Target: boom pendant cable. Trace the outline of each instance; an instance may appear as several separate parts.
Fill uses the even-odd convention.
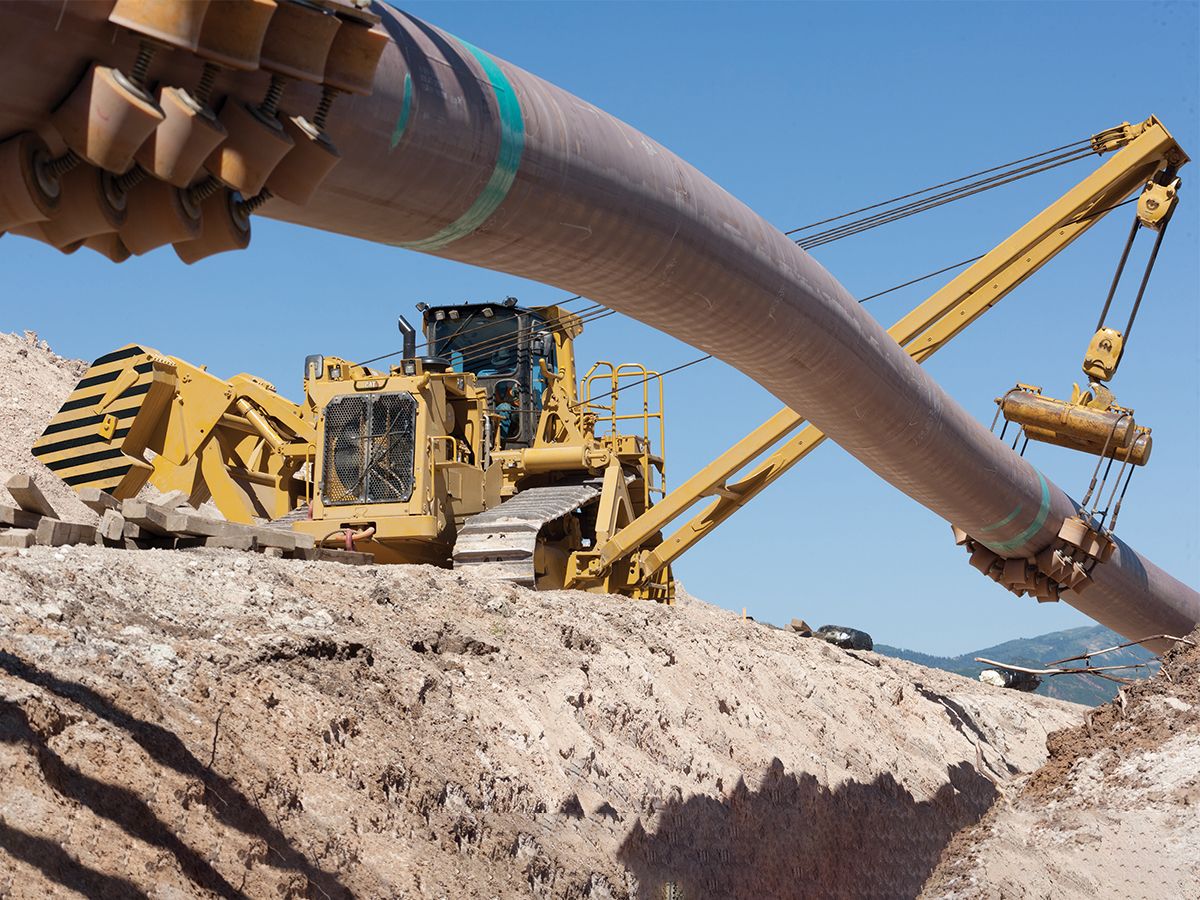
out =
[[[794,240],[803,249],[808,249],[865,231],[981,193],[1086,158],[1094,152],[1089,150],[1050,158],[1037,164],[1006,172],[964,185],[954,190],[924,198],[906,205],[874,214],[828,230]]]
[[[1089,143],[1094,139],[1085,138],[1039,153],[938,184],[869,205],[864,207],[798,227],[785,232],[789,236],[812,228],[885,206],[935,190],[985,175],[1045,156]]]

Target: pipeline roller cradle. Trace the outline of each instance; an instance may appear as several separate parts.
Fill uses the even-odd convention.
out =
[[[76,85],[32,127],[0,143],[0,231],[35,238],[68,253],[85,246],[118,263],[170,243],[185,264],[250,244],[250,214],[273,197],[305,205],[341,158],[326,125],[334,100],[341,93],[370,95],[380,55],[389,40],[376,15],[345,0],[117,0],[90,6],[89,15],[106,5],[110,57],[92,60]],[[190,85],[151,82],[154,61],[165,54],[192,56],[192,66],[170,65],[170,71],[200,71]],[[291,82],[307,83],[321,91],[315,110],[290,109],[285,92]],[[238,99],[265,80],[270,79],[259,103]]]

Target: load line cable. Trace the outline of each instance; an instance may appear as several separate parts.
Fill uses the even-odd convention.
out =
[[[851,236],[969,197],[1084,158],[1088,154],[1080,154],[1033,169],[1018,173],[1008,173],[1011,177],[974,183],[956,191],[934,196],[912,204],[849,223],[836,229],[795,241],[801,248],[808,250],[845,237]]]
[[[963,185],[955,189],[920,199],[896,208],[886,210],[806,237],[793,239],[801,248],[807,250],[841,238],[853,235],[999,187],[1072,163],[1090,156],[1094,151],[1089,150],[1056,156],[1022,168],[1016,169]]]
[[[586,399],[577,401],[570,406],[574,408],[591,404],[595,401],[611,396],[621,390],[626,390],[657,379],[662,379],[669,375],[674,374],[691,367],[714,358],[711,354],[707,354],[678,365],[659,373],[651,373],[646,376],[619,387]]]
[[[875,209],[975,178],[1046,156],[1091,142],[1093,138],[1085,138],[1058,147],[986,169],[948,181],[905,194],[798,227],[785,232],[789,236],[822,225]]]
[[[917,197],[921,199],[817,233],[793,241],[807,250],[927,211],[988,190],[1083,159],[1097,152],[1092,147],[1108,131],[1096,135],[963,176],[786,231],[788,236],[855,215],[888,206],[899,201]],[[981,255],[953,264],[859,299],[863,303],[977,261],[987,254]],[[507,344],[516,344],[520,338],[504,335],[455,348],[466,356],[476,357],[487,351],[493,352]],[[594,303],[574,313],[582,323],[594,322],[616,312]],[[403,349],[357,363],[361,366],[403,353]],[[464,336],[489,328],[488,322],[460,332]],[[961,186],[926,198],[920,196],[953,185]],[[563,306],[582,299],[580,294],[558,302]],[[431,340],[418,345],[418,349],[428,349],[435,342]],[[556,323],[547,330],[558,331],[562,326]],[[699,358],[688,365],[704,361]]]
[[[955,263],[947,265],[930,272],[860,298],[857,302],[861,304],[956,269],[962,268],[985,257],[985,253]],[[581,310],[575,314],[583,324],[604,318],[616,312],[599,304]],[[464,355],[477,356],[476,348],[490,348],[507,343],[515,343],[516,339],[507,335],[459,348]],[[1104,215],[1115,209],[1136,202],[1136,196],[1115,204],[1095,211],[1063,224],[1075,224]],[[553,332],[565,326],[555,322],[546,329]]]
[[[860,298],[857,302],[862,304],[874,299],[956,269],[962,268],[984,258],[988,254],[984,253],[938,269],[923,275]],[[714,358],[710,353],[675,367],[629,384],[626,388],[636,386],[654,378],[661,378]],[[1113,210],[1137,201],[1136,196],[1115,204],[1095,211],[1063,224],[1075,224],[1104,215]],[[614,392],[610,391],[591,399],[603,399]]]

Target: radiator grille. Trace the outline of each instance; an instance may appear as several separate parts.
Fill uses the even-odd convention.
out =
[[[410,392],[346,396],[337,397],[326,406],[322,499],[326,505],[364,503],[403,502],[410,499],[414,488],[415,432],[417,404]]]

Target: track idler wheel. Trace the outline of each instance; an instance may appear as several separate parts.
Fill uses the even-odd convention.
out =
[[[149,94],[116,69],[93,63],[82,81],[52,115],[51,121],[69,148],[97,167],[121,174],[129,169],[139,147],[164,119],[164,113]]]
[[[100,234],[116,232],[125,221],[125,195],[116,185],[114,175],[86,164],[82,164],[61,176],[62,198],[58,211],[47,221],[42,224],[42,230],[49,242],[60,248]]]
[[[45,166],[50,160],[50,153],[46,144],[34,133],[26,132],[15,136],[0,144],[0,231],[7,231],[21,225],[48,219],[58,207],[61,193],[59,181]]]
[[[267,181],[267,185],[273,194],[298,205],[306,204],[327,175],[340,160],[340,155],[332,143],[317,127],[302,117],[289,117],[283,121],[284,130],[295,145],[272,171]]]
[[[196,239],[201,233],[200,207],[190,199],[188,191],[152,178],[146,178],[128,191],[126,220],[119,231],[121,241],[133,255],[141,255],[164,245]]]
[[[226,137],[226,131],[210,110],[181,88],[161,87],[156,100],[164,114],[163,120],[136,153],[135,158],[139,164],[157,178],[178,187],[188,187],[206,159]]]
[[[111,23],[176,48],[194,52],[197,48],[211,0],[117,0],[108,18]],[[241,5],[232,2],[227,5]]]
[[[190,265],[209,256],[228,251],[245,249],[249,244],[251,235],[250,212],[239,194],[222,187],[218,192],[201,201],[202,223],[200,235],[194,240],[178,242],[173,245],[177,255],[186,264]]]

